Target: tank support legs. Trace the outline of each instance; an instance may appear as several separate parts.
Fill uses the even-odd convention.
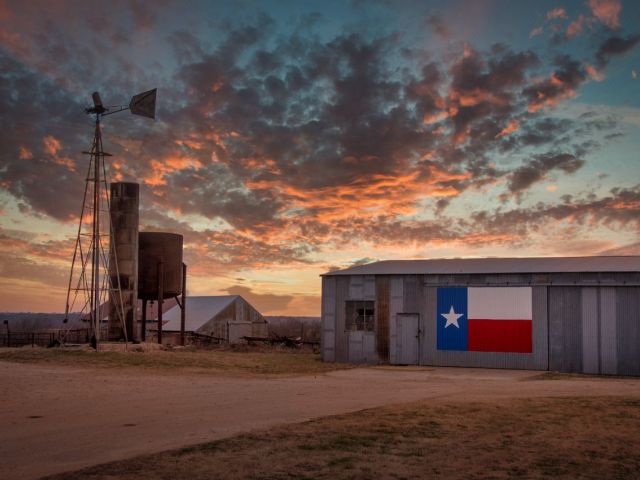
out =
[[[184,262],[182,265],[182,301],[180,306],[181,308],[181,315],[180,338],[180,345],[183,346],[185,345],[185,327],[186,305],[186,284],[187,266]]]
[[[164,273],[163,264],[163,260],[161,257],[158,263],[158,297],[157,301],[158,313],[158,344],[162,345],[162,325],[163,307],[162,309],[163,301]]]
[[[141,340],[143,343],[146,339],[146,331],[147,309],[147,300],[143,298],[142,305],[142,318],[141,323],[142,323],[140,332],[141,336]]]

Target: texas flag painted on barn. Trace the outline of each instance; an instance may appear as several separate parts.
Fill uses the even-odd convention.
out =
[[[470,287],[468,288],[437,288],[437,350],[532,353],[532,292],[530,287]]]

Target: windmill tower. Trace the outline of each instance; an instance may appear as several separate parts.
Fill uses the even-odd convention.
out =
[[[90,156],[77,234],[69,279],[64,321],[68,322],[69,312],[80,312],[83,319],[90,321],[91,342],[95,349],[101,340],[102,320],[107,314],[100,309],[110,298],[110,316],[116,315],[118,319],[110,318],[110,322],[119,321],[126,341],[127,337],[125,302],[122,293],[121,277],[118,268],[117,250],[113,242],[106,241],[112,228],[111,215],[102,215],[110,211],[110,200],[105,158],[112,155],[104,151],[100,126],[102,117],[127,110],[133,114],[155,119],[156,89],[133,96],[128,106],[105,107],[98,92],[93,93],[93,107],[87,108],[85,113],[96,116],[92,149],[81,153]]]

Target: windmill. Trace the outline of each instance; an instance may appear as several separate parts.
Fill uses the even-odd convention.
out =
[[[105,157],[112,156],[104,151],[100,126],[102,117],[127,110],[132,114],[155,119],[156,88],[133,96],[129,104],[112,107],[105,107],[98,92],[92,94],[93,106],[85,109],[86,114],[95,115],[94,137],[91,149],[82,153],[90,156],[79,223],[69,278],[64,323],[68,322],[69,313],[79,311],[82,317],[89,321],[91,334],[91,342],[95,349],[100,341],[102,315],[101,306],[106,303],[108,294],[112,293],[111,298],[118,298],[117,293],[121,291],[120,278],[118,273],[112,277],[108,273],[108,256],[105,251],[103,238],[109,236],[109,228],[105,229],[101,221],[102,213],[109,212],[109,195]],[[124,323],[124,313],[121,300],[118,312],[120,321]],[[115,251],[111,251],[111,257],[115,256]]]

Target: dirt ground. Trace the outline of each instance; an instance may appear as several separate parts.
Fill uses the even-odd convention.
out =
[[[476,369],[387,367],[354,369],[300,377],[234,378],[185,372],[169,375],[146,370],[93,368],[0,362],[0,468],[11,474],[0,474],[2,478],[31,478],[73,470],[92,465],[214,440],[274,426],[381,406],[424,400],[433,406],[482,401],[499,401],[521,398],[571,396],[640,398],[640,380],[547,376],[538,372]]]
[[[637,478],[640,470],[640,398],[608,396],[604,397],[566,397],[520,398],[444,404],[425,401],[376,408],[271,428],[189,447],[145,455],[48,477],[47,480],[267,480],[385,480],[438,478],[467,480],[539,478],[598,480],[625,480]]]

